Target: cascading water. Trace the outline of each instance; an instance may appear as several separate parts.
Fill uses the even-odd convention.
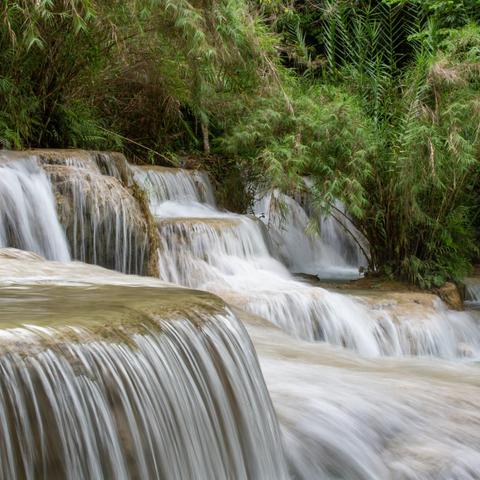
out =
[[[333,248],[343,259],[347,266],[358,268],[367,266],[367,260],[364,254],[368,252],[368,246],[367,242],[349,219],[344,205],[338,201],[339,200],[335,201],[330,214],[321,216],[320,223],[320,228],[322,240],[331,248]]]
[[[464,279],[465,291],[465,302],[469,305],[476,308],[480,307],[480,279],[477,275],[477,277],[469,277]]]
[[[276,190],[261,196],[254,205],[254,212],[266,225],[279,256],[292,272],[314,275],[324,279],[353,279],[359,277],[359,268],[366,265],[366,260],[357,242],[353,240],[333,214],[321,217],[319,224],[320,234],[307,234],[311,221],[305,209],[294,199]],[[345,225],[353,234],[358,233],[352,225]],[[334,206],[339,212],[343,212],[342,204],[338,203]]]
[[[122,182],[131,180],[131,173],[124,157],[117,154],[109,154],[94,152],[54,152],[41,150],[37,153],[50,178],[57,197],[59,217],[65,229],[71,248],[73,258],[85,262],[99,265],[127,273],[144,274],[147,270],[149,243],[148,224],[138,202]]]
[[[269,319],[297,337],[326,342],[307,342],[291,337],[259,317],[234,308],[235,315],[213,295],[173,287],[151,278],[131,276],[80,263],[45,262],[35,254],[10,249],[0,251],[0,479],[171,479],[414,480],[479,480],[480,464],[480,394],[478,366],[467,357],[479,358],[479,323],[474,313],[449,311],[434,295],[412,292],[339,295],[295,280],[287,268],[273,257],[269,237],[261,223],[249,217],[218,211],[206,175],[179,170],[134,168],[134,176],[146,187],[157,219],[160,236],[160,278],[215,291],[236,305]],[[130,185],[132,172],[121,155],[62,151],[56,161],[45,151],[14,164],[24,183],[43,178],[32,190],[50,193],[52,217],[55,221],[53,196],[47,178],[38,167],[38,162],[83,178],[83,188],[88,188],[87,175],[106,177],[104,185]],[[46,216],[44,211],[28,217],[30,231],[38,235]],[[6,163],[0,159],[0,202],[12,197],[2,174]],[[276,413],[273,408],[244,324],[255,346]],[[14,218],[22,213],[14,211],[1,225],[19,229]],[[350,348],[366,356],[391,355],[383,358],[365,358],[327,343]],[[22,187],[24,197],[30,197],[29,187]],[[464,360],[447,362],[433,356]],[[57,202],[66,199],[57,190]],[[27,203],[33,212],[37,203]],[[82,218],[90,220],[86,209]]]
[[[164,286],[159,281],[111,274],[114,285],[92,285],[90,281],[109,283],[108,272],[96,267],[82,266],[83,274],[79,274],[75,264],[50,264],[29,256],[20,261],[7,252],[0,264],[0,270],[10,280],[1,280],[0,297],[0,479],[199,479],[288,479],[278,426],[253,348],[244,328],[219,300],[208,294]],[[9,283],[16,277],[15,287]]]
[[[40,167],[35,156],[19,155],[12,152],[0,152],[0,247],[13,247],[38,253],[49,260],[68,261],[70,257],[66,239],[56,215],[55,201],[49,181],[45,173]]]
[[[480,389],[478,366],[415,358],[362,360],[350,352],[334,349],[328,345],[308,343],[293,339],[279,330],[258,321],[242,317],[259,355],[261,365],[280,423],[292,477],[296,480],[478,480],[480,469]]]
[[[448,312],[440,302],[433,302],[424,310],[401,321],[393,305],[389,308],[331,292],[293,279],[287,268],[271,256],[263,231],[258,221],[248,217],[216,210],[212,201],[203,204],[197,201],[214,195],[195,192],[197,182],[190,172],[178,170],[174,173],[161,169],[143,170],[139,181],[149,180],[146,189],[152,197],[152,210],[157,218],[160,236],[159,273],[163,280],[215,292],[230,302],[271,321],[297,337],[312,341],[318,340],[353,349],[366,356],[391,355],[433,355],[448,358],[478,354],[480,350],[480,331],[475,320],[468,314]],[[211,192],[211,188],[203,177],[200,189]]]
[[[184,170],[164,167],[135,167],[135,178],[148,194],[150,202],[150,206],[154,214],[159,216],[163,216],[163,212],[158,212],[158,208],[165,209],[165,202],[171,201],[184,204],[196,204],[200,203],[215,207],[215,200],[209,180],[206,174],[200,171],[192,171],[188,172]]]

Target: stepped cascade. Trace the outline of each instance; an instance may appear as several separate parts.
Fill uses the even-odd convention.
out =
[[[184,170],[142,168],[134,174],[151,198],[152,212],[157,220],[160,236],[159,273],[163,280],[215,292],[228,301],[269,320],[297,337],[312,341],[323,341],[355,350],[365,356],[392,355],[433,355],[448,358],[476,354],[480,349],[480,332],[471,314],[450,312],[440,302],[433,299],[418,312],[418,316],[400,322],[401,313],[396,313],[398,301],[394,299],[387,305],[377,304],[335,293],[295,280],[285,265],[273,257],[262,225],[257,219],[218,210],[213,200],[212,188],[206,177]]]
[[[168,287],[156,280],[122,276],[91,266],[77,269],[75,264],[49,264],[36,257],[5,253],[0,264],[1,281],[0,380],[0,479],[75,479],[192,478],[279,479],[288,478],[278,426],[252,345],[243,327],[219,299],[204,293]],[[15,278],[15,288],[10,282]]]
[[[3,152],[0,157],[0,248],[0,263],[0,479],[114,479],[390,480],[477,480],[480,467],[480,386],[477,361],[480,350],[479,311],[451,311],[435,294],[413,291],[330,291],[294,273],[348,277],[363,260],[337,224],[320,228],[320,237],[311,239],[305,232],[310,218],[308,202],[271,192],[283,205],[283,213],[257,202],[256,216],[231,213],[218,208],[213,189],[205,172],[179,169],[130,166],[122,155],[100,152],[37,150],[29,152]],[[466,297],[474,302],[477,279],[466,279]],[[144,274],[149,270],[160,278],[126,275],[122,271]],[[80,259],[114,269],[73,261]]]
[[[0,11],[0,480],[480,480],[480,0],[3,0]]]
[[[146,274],[149,242],[148,225],[142,213],[140,206],[127,187],[131,176],[127,162],[122,165],[121,157],[93,152],[85,152],[62,155],[39,151],[39,158],[51,181],[53,189],[56,195],[60,220],[64,226],[73,257],[78,260],[103,266],[127,273]]]
[[[12,190],[13,181],[2,184],[1,194],[8,207],[3,220],[4,246],[23,247],[53,259],[69,260],[65,239],[54,212],[54,198],[73,258],[126,272],[146,273],[150,260],[156,258],[152,246],[152,229],[141,202],[132,192],[136,191],[134,180],[143,187],[150,201],[151,212],[157,221],[159,249],[157,271],[162,280],[215,292],[227,300],[269,320],[295,336],[312,341],[323,341],[355,350],[366,356],[391,355],[433,355],[448,358],[476,354],[480,345],[480,336],[476,321],[469,313],[453,313],[433,299],[421,310],[412,305],[409,318],[402,319],[401,306],[396,298],[386,305],[331,292],[294,279],[288,268],[295,270],[284,255],[276,253],[279,237],[271,239],[271,234],[257,218],[218,210],[212,187],[206,175],[201,172],[159,167],[130,167],[122,155],[77,151],[39,151],[4,154],[3,169],[25,185]],[[287,244],[307,245],[310,240],[298,225],[294,228],[287,225],[294,233],[295,243],[285,239],[283,250],[288,258],[300,258]],[[293,200],[285,200],[291,220],[300,218],[302,225],[306,225],[306,212]],[[35,215],[36,204],[28,205],[37,194],[48,205],[38,224]],[[308,256],[315,250],[322,251],[318,243],[314,250],[302,249]],[[26,207],[16,212],[21,203]],[[283,264],[274,256],[285,259]]]
[[[131,169],[123,155],[113,153],[91,152],[72,150],[34,150],[25,154],[9,152],[3,154],[4,169],[15,172],[16,182],[25,182],[13,192],[7,177],[0,193],[3,197],[14,195],[18,197],[16,203],[5,198],[11,208],[19,208],[24,202],[23,214],[10,213],[6,209],[6,217],[16,218],[21,227],[18,232],[12,230],[11,223],[2,222],[8,238],[2,242],[3,246],[23,248],[44,255],[47,259],[69,260],[68,249],[73,259],[95,264],[127,273],[146,274],[148,269],[150,240],[148,223],[145,218],[141,206],[128,187],[133,186]],[[55,213],[55,198],[59,219],[66,233],[59,228]],[[33,215],[32,226],[28,227],[28,219],[21,216]],[[37,226],[35,215],[48,224]],[[46,251],[46,247],[41,245],[51,245],[55,252]],[[69,247],[64,243],[66,235]],[[40,181],[41,189],[35,187]]]

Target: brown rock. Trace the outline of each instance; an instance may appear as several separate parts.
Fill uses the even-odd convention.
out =
[[[462,297],[458,288],[457,285],[451,282],[447,282],[439,288],[436,292],[445,303],[451,308],[455,310],[463,310],[463,302]]]

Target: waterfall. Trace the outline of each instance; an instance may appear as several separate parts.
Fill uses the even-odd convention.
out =
[[[115,285],[88,285],[101,277],[107,283],[109,273],[97,267],[83,266],[84,273],[79,275],[75,264],[54,265],[26,256],[20,260],[7,253],[0,265],[18,279],[12,288],[2,277],[0,323],[0,478],[9,479],[189,479],[288,479],[278,425],[258,364],[253,347],[244,328],[229,310],[210,294],[166,287],[157,281],[111,273]],[[28,275],[28,282],[23,284],[21,278]],[[76,272],[77,278],[72,280],[70,272]]]
[[[55,200],[50,183],[45,173],[40,167],[35,156],[25,155],[19,155],[12,152],[0,152],[0,247],[13,247],[34,252],[51,260],[66,261],[70,259],[69,251],[65,237],[56,215]]]
[[[469,305],[476,308],[480,305],[480,279],[477,277],[468,277],[463,280],[465,287],[465,302]]]
[[[127,273],[146,273],[147,268],[149,243],[148,224],[137,200],[122,182],[131,181],[132,175],[124,157],[120,155],[95,152],[61,151],[40,151],[36,152],[52,183],[57,199],[59,218],[65,229],[74,259],[103,266]]]
[[[322,341],[354,350],[365,356],[394,355],[426,355],[450,358],[480,354],[480,334],[476,320],[466,313],[456,313],[446,310],[441,302],[432,301],[407,319],[401,318],[402,303],[395,299],[388,305],[373,304],[359,298],[338,294],[295,280],[284,265],[272,256],[259,220],[215,209],[213,201],[201,203],[197,201],[212,196],[212,189],[204,177],[202,183],[195,181],[198,173],[181,170],[174,173],[160,169],[142,170],[140,181],[149,180],[145,187],[151,198],[153,212],[157,218],[160,240],[159,263],[159,276],[163,280],[215,292],[227,301],[269,320],[296,337],[312,341]],[[412,301],[410,306],[414,312],[416,303]],[[177,178],[179,185],[171,185]]]
[[[209,205],[215,208],[215,201],[212,187],[205,172],[164,167],[136,167],[134,175],[136,180],[141,184],[149,196],[151,208],[154,214],[159,215],[158,209],[167,201],[174,201],[184,204],[199,203]]]
[[[358,244],[348,233],[346,229],[358,238],[359,234],[353,226],[345,218],[337,219],[338,215],[344,214],[344,208],[338,201],[335,205],[337,216],[333,213],[320,217],[318,226],[320,233],[309,233],[312,221],[307,212],[297,200],[276,190],[258,197],[254,206],[255,213],[266,225],[279,256],[292,272],[314,275],[324,279],[353,279],[359,277],[359,268],[366,265],[366,260]]]
[[[0,153],[0,246],[28,249],[35,253],[10,248],[0,249],[0,479],[139,479],[452,480],[479,480],[480,463],[479,311],[453,312],[437,296],[423,292],[361,292],[335,293],[293,276],[291,272],[340,275],[359,265],[359,258],[330,217],[322,219],[320,238],[304,235],[312,212],[300,199],[283,198],[284,211],[261,207],[265,219],[219,210],[208,176],[202,172],[156,167],[131,167],[122,155],[97,152],[39,150],[26,153]],[[143,273],[151,245],[151,224],[158,235],[158,278],[125,275],[119,271]],[[80,262],[48,262],[40,256],[63,261],[68,259],[67,237],[73,257],[117,269],[110,270]],[[475,302],[477,278],[466,279],[466,299]],[[134,181],[142,185],[149,198],[152,217]]]

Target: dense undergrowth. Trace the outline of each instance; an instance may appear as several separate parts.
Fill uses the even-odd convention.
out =
[[[230,209],[247,210],[252,182],[265,188],[277,187],[287,191],[305,188],[304,176],[311,177],[311,193],[319,210],[328,210],[337,198],[344,202],[355,224],[370,242],[370,270],[427,286],[466,275],[477,255],[479,217],[480,99],[480,0],[128,0],[5,0],[0,6],[0,147],[75,147],[124,150],[130,157],[163,164],[194,164],[208,169],[219,184],[220,196]]]

